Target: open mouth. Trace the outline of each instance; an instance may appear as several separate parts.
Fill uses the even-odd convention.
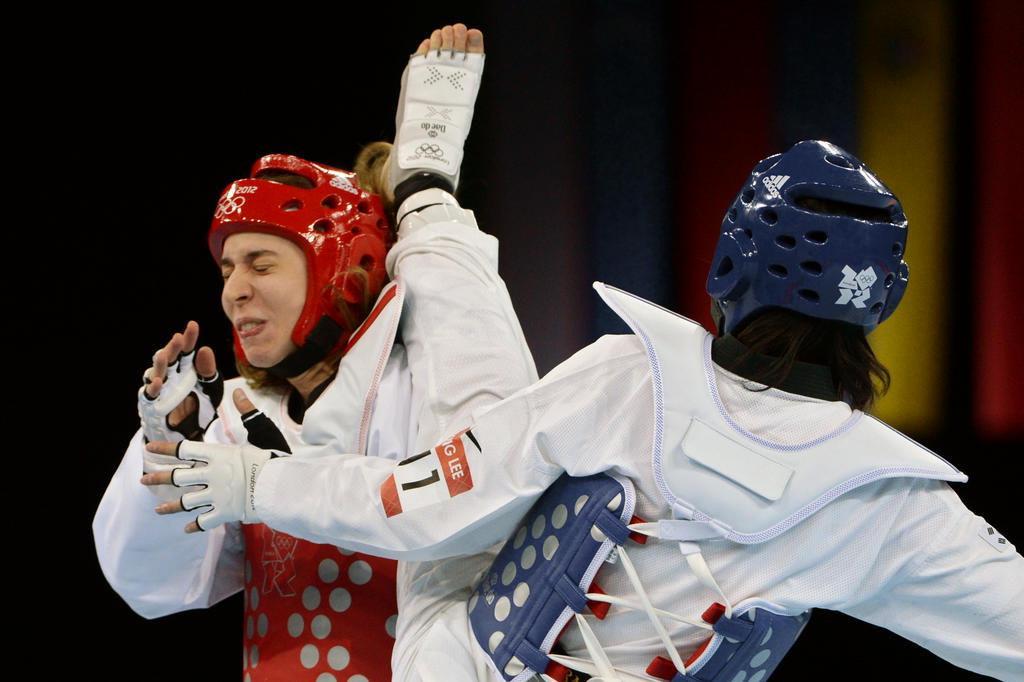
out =
[[[236,328],[240,339],[249,339],[259,334],[266,328],[266,321],[247,320],[238,325]]]

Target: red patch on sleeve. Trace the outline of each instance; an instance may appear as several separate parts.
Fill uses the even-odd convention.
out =
[[[463,432],[442,443],[435,448],[448,488],[451,498],[472,489],[473,483],[468,461],[461,438],[464,432]]]
[[[388,517],[392,517],[402,513],[402,507],[398,492],[394,475],[390,475],[381,485],[380,490],[380,496],[383,507]]]

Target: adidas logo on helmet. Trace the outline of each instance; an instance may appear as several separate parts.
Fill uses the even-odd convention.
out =
[[[779,198],[780,194],[779,191],[785,183],[789,180],[790,176],[786,175],[775,175],[771,176],[766,176],[763,180],[764,184],[767,189],[770,196],[774,198]]]

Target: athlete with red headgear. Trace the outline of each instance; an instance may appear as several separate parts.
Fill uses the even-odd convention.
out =
[[[497,241],[478,230],[472,212],[460,208],[453,196],[484,60],[482,33],[459,24],[435,31],[410,60],[400,94],[395,145],[375,144],[363,150],[353,173],[282,154],[259,158],[248,177],[232,182],[219,199],[209,234],[209,247],[225,279],[220,301],[233,326],[235,355],[242,378],[223,381],[209,347],[196,348],[199,330],[193,321],[157,352],[139,393],[140,431],[132,441],[101,502],[93,526],[99,560],[107,580],[135,611],[148,618],[213,604],[243,589],[246,599],[244,664],[246,679],[389,680],[390,651],[398,630],[395,562],[359,554],[322,538],[321,508],[332,501],[273,479],[291,468],[313,476],[326,475],[353,455],[386,461],[403,459],[435,442],[477,407],[508,395],[536,379],[535,369],[497,267]],[[180,460],[144,450],[149,441],[249,444],[281,457],[257,456],[235,462],[237,480],[226,500],[215,486],[190,486],[187,477],[211,466],[183,467]],[[279,529],[260,518],[295,500],[307,506],[306,528]],[[153,512],[211,506],[217,504],[183,533],[178,519]],[[140,478],[167,472],[188,494],[173,485],[140,486]],[[430,576],[426,563],[405,576],[405,585]],[[257,479],[268,488],[256,492],[245,482]],[[467,561],[462,570],[479,570],[479,562]],[[397,209],[394,231],[388,204]],[[363,484],[352,478],[342,488]]]

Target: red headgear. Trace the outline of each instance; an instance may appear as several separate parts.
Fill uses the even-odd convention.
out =
[[[348,319],[339,309],[339,298],[364,315],[362,303],[366,296],[372,302],[386,282],[385,257],[393,238],[380,197],[360,188],[355,174],[287,155],[273,154],[261,158],[253,164],[249,178],[237,180],[229,185],[220,197],[208,236],[209,248],[216,262],[220,262],[224,241],[233,234],[241,232],[262,232],[285,238],[298,245],[305,254],[308,274],[305,304],[290,338],[299,349],[277,366],[285,376],[294,376],[346,343],[359,319]],[[298,175],[309,180],[314,186],[308,189],[254,177],[265,171],[280,171]],[[247,361],[236,330],[234,344],[236,356],[243,362]]]

